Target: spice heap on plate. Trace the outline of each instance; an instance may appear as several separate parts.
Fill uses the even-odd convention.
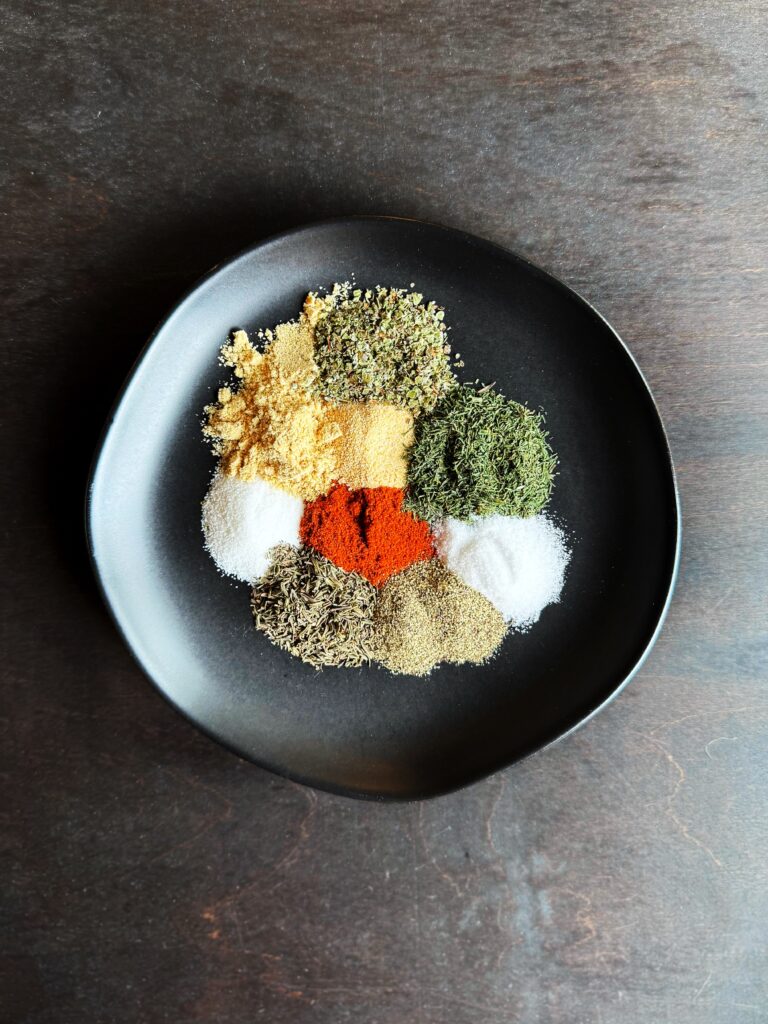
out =
[[[441,663],[481,663],[495,654],[506,635],[529,629],[546,605],[559,600],[570,555],[563,531],[542,513],[552,492],[556,463],[540,414],[504,397],[494,387],[460,383],[455,373],[465,365],[451,350],[443,309],[418,293],[396,288],[361,289],[337,283],[327,295],[309,294],[297,320],[250,336],[238,329],[221,350],[221,363],[233,371],[235,381],[219,389],[216,402],[206,406],[203,429],[220,461],[201,510],[205,545],[221,572],[250,584],[253,622],[274,644],[317,668],[378,663],[396,674],[426,675]]]

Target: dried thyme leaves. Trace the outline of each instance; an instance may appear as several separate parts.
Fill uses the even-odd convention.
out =
[[[256,628],[263,631],[275,644],[317,668],[325,666],[355,667],[370,661],[376,589],[368,581],[354,573],[348,573],[311,549],[281,545],[273,549],[271,565],[252,589],[251,606]]]
[[[463,386],[453,389],[439,404],[432,415],[416,420],[416,434],[409,465],[409,492],[403,507],[431,522],[446,516],[465,521],[474,517],[496,514],[525,517],[538,513],[549,500],[557,460],[547,442],[542,416],[486,387]]]
[[[319,372],[318,391],[323,397],[337,401],[385,401],[406,407],[416,415],[422,411],[430,411],[456,384],[449,361],[450,352],[443,310],[432,301],[425,305],[421,294],[400,289],[379,287],[373,290],[351,289],[350,285],[336,285],[330,295],[319,301],[321,308],[315,324],[315,359]]]

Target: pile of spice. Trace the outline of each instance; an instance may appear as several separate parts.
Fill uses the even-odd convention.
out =
[[[457,384],[449,362],[450,351],[443,310],[433,302],[424,303],[422,294],[394,288],[356,289],[338,283],[324,300],[314,299],[315,336],[315,359],[319,370],[318,392],[326,398],[354,401],[381,400],[401,405],[416,413],[429,410]]]
[[[564,532],[542,514],[528,518],[511,517],[495,515],[468,523],[449,518],[442,522],[437,531],[437,550],[446,565],[468,585],[486,597],[499,611],[506,622],[513,624],[515,629],[524,631],[537,621],[545,607],[559,601],[570,556]]]
[[[328,666],[356,667],[365,663],[372,657],[373,613],[376,597],[376,589],[359,575],[345,571],[312,549],[280,546],[274,550],[270,567],[253,588],[251,602],[256,628],[262,630],[277,645],[317,668]]]
[[[487,598],[466,584],[437,559],[417,563],[389,579],[382,589],[375,608],[374,655],[384,666],[399,674],[426,675],[440,662],[482,662],[492,655],[504,637],[506,626],[501,615]]]
[[[378,587],[392,576],[416,562],[434,557],[434,541],[429,524],[402,510],[403,490],[387,487],[350,490],[345,484],[337,484],[325,495],[306,505],[301,522],[301,541],[314,548],[345,570],[357,573]]]
[[[540,511],[549,499],[552,489],[556,460],[547,442],[540,415],[516,402],[509,401],[489,387],[463,386],[455,389],[440,402],[433,415],[418,421],[415,442],[410,456],[408,509],[432,521],[447,515],[464,521],[476,516],[501,515],[527,517]]]
[[[309,394],[313,374],[304,368],[288,369],[279,359],[273,343],[262,354],[250,341],[246,332],[241,329],[221,351],[221,362],[231,368],[241,383],[236,389],[224,387],[218,391],[218,403],[206,407],[205,433],[214,439],[214,449],[224,473],[250,482],[262,478],[300,498],[312,498],[324,492],[333,480],[335,465],[333,444],[340,437],[340,427],[329,418],[327,403]]]
[[[397,288],[360,289],[337,283],[327,295],[309,294],[296,321],[258,332],[253,340],[239,329],[222,349],[221,362],[234,373],[234,382],[219,388],[216,401],[206,407],[203,429],[220,461],[201,511],[206,548],[222,573],[250,583],[254,623],[273,643],[315,667],[354,667],[377,662],[395,674],[426,675],[441,663],[481,663],[494,655],[507,633],[526,630],[549,604],[559,600],[569,556],[563,532],[541,513],[551,494],[556,465],[541,415],[485,386],[460,384],[454,372],[464,364],[450,352],[443,309],[418,293]]]
[[[270,549],[279,544],[297,545],[301,542],[299,530],[304,506],[299,499],[263,480],[246,481],[219,471],[214,478],[202,506],[202,525],[207,549],[218,566],[224,574],[249,583],[256,581],[268,569]]]
[[[340,433],[334,448],[335,464],[334,479],[354,489],[365,487],[392,487],[404,489],[407,483],[408,451],[414,438],[413,415],[406,409],[392,404],[372,402],[346,402],[337,406],[330,415]]]

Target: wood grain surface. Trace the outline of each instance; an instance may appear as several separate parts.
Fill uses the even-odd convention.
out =
[[[3,531],[4,853],[3,1021],[31,1024],[310,1022],[321,1024],[752,1024],[768,1020],[768,641],[766,633],[768,414],[768,7],[763,0],[489,0],[256,3],[240,0],[81,0],[31,3],[1,2],[2,234],[0,288]],[[155,322],[203,271],[265,234],[326,215],[371,212],[415,216],[452,224],[510,246],[564,278],[600,308],[627,340],[655,392],[676,458],[686,526],[681,577],[666,629],[641,673],[617,701],[571,739],[488,781],[433,803],[397,806],[363,804],[302,789],[243,763],[195,731],[158,696],[136,667],[106,615],[89,572],[82,536],[82,493],[89,460],[115,392]]]

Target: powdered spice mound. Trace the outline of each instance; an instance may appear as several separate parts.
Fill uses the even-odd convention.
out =
[[[380,589],[375,608],[372,644],[374,657],[395,674],[426,675],[441,661],[460,663],[481,663],[492,655],[503,639],[506,628],[501,614],[485,597],[468,586],[437,559],[412,566],[392,578]]]
[[[207,406],[204,433],[214,439],[214,450],[219,455],[224,473],[248,481],[261,478],[301,498],[312,498],[328,489],[333,479],[336,466],[335,445],[340,436],[340,428],[329,416],[329,403],[308,396],[307,389],[312,369],[305,366],[311,333],[305,338],[309,328],[301,322],[297,325],[281,325],[276,342],[261,353],[251,343],[245,331],[236,332],[231,342],[222,349],[221,360],[243,382],[238,390],[226,387],[219,389],[217,403]]]
[[[428,524],[402,509],[404,491],[398,488],[382,487],[351,490],[344,484],[335,484],[327,494],[307,504],[301,522],[300,533],[302,541],[348,572],[356,572],[377,586],[382,585],[389,577],[415,563],[432,558],[435,552],[433,535]]]
[[[337,464],[335,479],[353,489],[380,487],[406,488],[408,450],[413,441],[413,417],[409,410],[390,404],[374,402],[347,402],[339,405],[330,415],[330,420],[339,426],[340,435],[335,444]]]

